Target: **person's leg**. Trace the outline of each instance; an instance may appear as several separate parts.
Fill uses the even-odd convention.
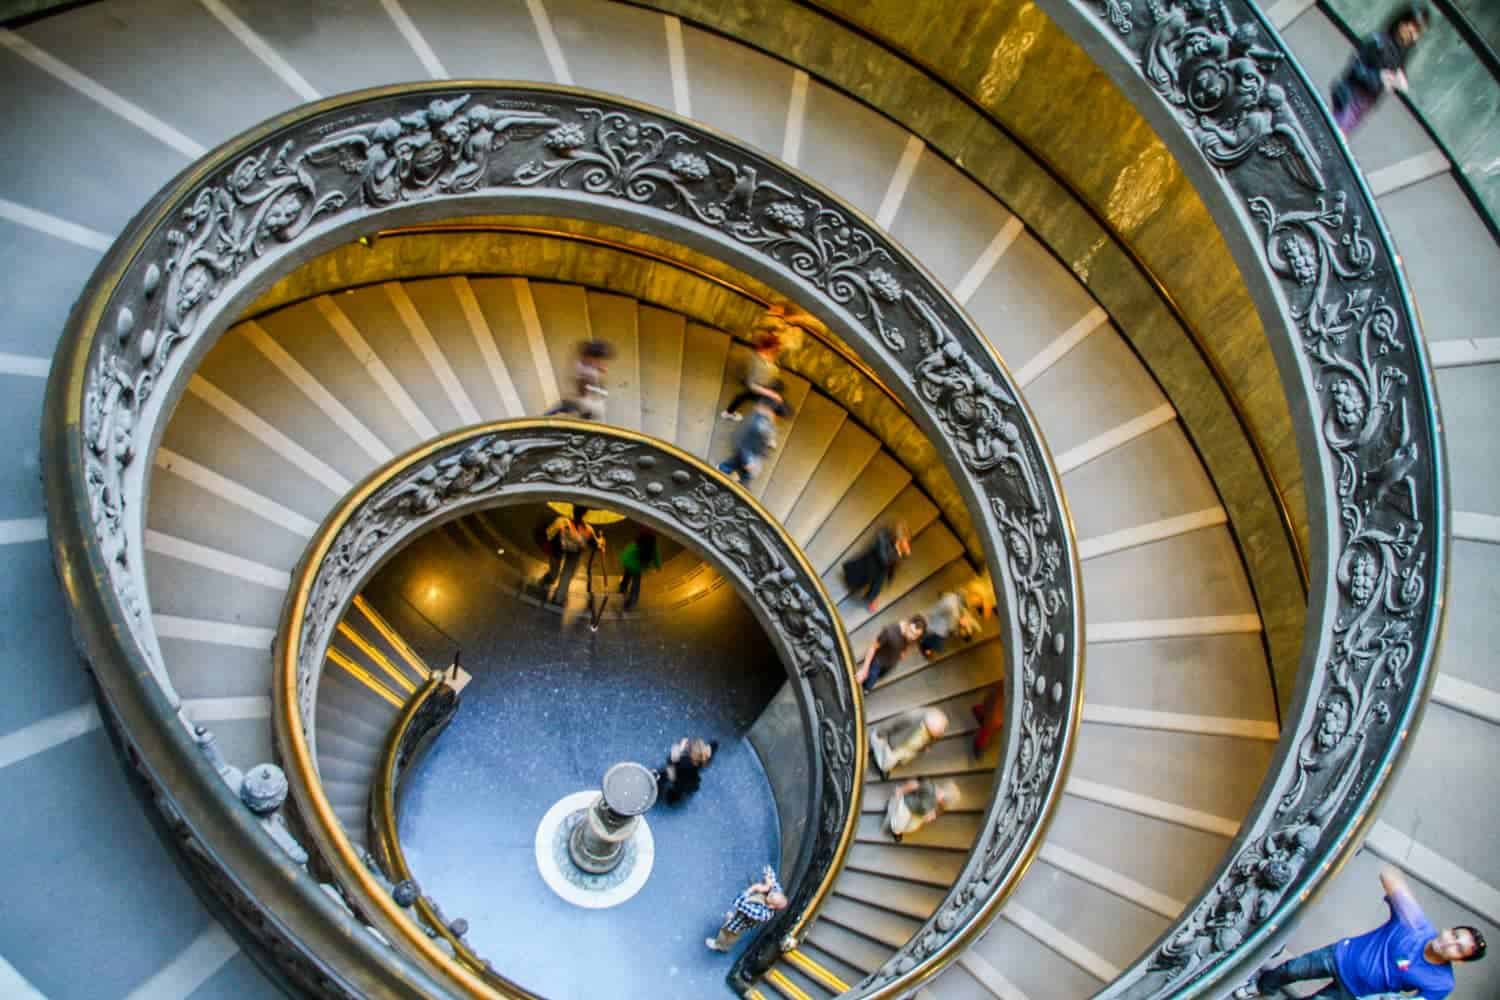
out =
[[[871,573],[864,598],[865,602],[873,607],[887,580],[888,572],[882,567]]]
[[[932,631],[927,631],[919,641],[919,648],[924,655],[931,656],[936,656],[944,650],[947,637]]]
[[[868,584],[872,557],[867,551],[843,563],[842,571],[845,582],[852,593],[859,594]]]
[[[903,836],[912,829],[912,814],[906,804],[904,796],[893,791],[889,800],[886,812],[886,826],[892,837],[897,843],[901,842]]]
[[[744,405],[758,398],[758,394],[747,387],[738,393],[729,403],[721,415],[737,419],[739,418],[738,410]]]
[[[998,682],[992,686],[983,702],[972,709],[980,726],[975,736],[973,745],[976,756],[984,753],[992,739],[1003,725],[1004,719],[1004,682]]]
[[[743,448],[737,448],[731,458],[720,466],[720,470],[728,474],[735,475],[741,484],[749,484],[751,477],[750,469],[753,461],[753,456]]]
[[[552,597],[552,602],[561,605],[566,605],[571,581],[576,572],[580,560],[581,552],[564,553],[556,587]]]
[[[730,930],[722,926],[715,937],[706,942],[707,946],[714,950],[723,952],[731,950],[743,932]]]
[[[561,554],[554,548],[549,547],[547,554],[548,562],[548,568],[546,572],[538,583],[544,595],[555,580],[561,568],[562,562]]]
[[[628,583],[624,605],[624,610],[629,611],[634,609],[638,602],[640,597],[642,578],[641,574],[631,574],[627,577]]]
[[[1373,106],[1375,100],[1359,87],[1350,87],[1345,101],[1335,112],[1335,120],[1341,131],[1348,133],[1356,129]]]
[[[1335,953],[1335,945],[1329,945],[1294,958],[1274,968],[1261,972],[1256,979],[1257,988],[1263,993],[1281,989],[1288,984],[1331,977],[1338,989],[1333,992],[1321,991],[1317,996],[1339,997],[1348,993],[1337,980]]]
[[[891,769],[890,760],[890,746],[882,733],[877,731],[870,735],[869,742],[876,766],[882,778],[886,777]]]

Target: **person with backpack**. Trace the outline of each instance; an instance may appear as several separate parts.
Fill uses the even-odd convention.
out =
[[[907,781],[892,791],[887,802],[885,825],[894,841],[900,844],[905,835],[916,832],[959,804],[961,792],[956,782],[950,779],[939,783],[927,777]]]
[[[590,547],[600,550],[604,547],[604,540],[585,519],[589,509],[575,505],[571,515],[559,515],[546,530],[545,537],[552,549],[549,555],[549,570],[537,584],[544,602],[560,607],[566,605],[569,588],[583,552]]]

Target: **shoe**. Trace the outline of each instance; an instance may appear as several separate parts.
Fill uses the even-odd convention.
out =
[[[727,410],[720,413],[720,418],[736,422],[740,422],[744,419],[740,414]]]
[[[896,844],[900,844],[903,839],[903,834],[892,833],[891,836],[893,840]]]
[[[1258,987],[1253,981],[1245,984],[1234,990],[1231,996],[1232,1000],[1252,1000],[1252,998],[1257,998],[1263,995]]]
[[[717,952],[723,952],[726,950],[718,946],[714,938],[705,938],[705,945],[711,950]]]

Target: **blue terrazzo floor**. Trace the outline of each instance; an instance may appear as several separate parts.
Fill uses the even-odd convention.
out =
[[[470,920],[469,942],[503,974],[544,997],[692,998],[724,995],[731,959],[703,947],[735,894],[780,854],[778,821],[768,781],[744,733],[785,679],[782,668],[751,615],[728,587],[714,592],[666,620],[606,623],[597,633],[509,597],[490,583],[479,556],[458,551],[438,533],[402,552],[365,591],[434,664],[448,662],[454,644],[462,645],[464,666],[474,675],[453,722],[408,780],[400,814],[401,836],[413,873],[449,916]],[[699,795],[678,808],[659,805],[647,816],[655,838],[656,866],[641,893],[611,910],[587,910],[565,903],[545,885],[534,863],[534,835],[542,815],[565,794],[597,786],[607,766],[625,759],[659,767],[672,740],[689,733],[722,741]]]

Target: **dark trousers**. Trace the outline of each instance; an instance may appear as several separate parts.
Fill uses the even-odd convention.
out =
[[[737,449],[731,458],[719,464],[718,469],[725,474],[736,476],[742,485],[748,485],[753,477],[750,470],[757,457],[745,449]]]
[[[919,648],[924,655],[936,656],[944,651],[948,636],[940,634],[930,630],[925,632],[919,641]]]
[[[1331,978],[1332,982],[1312,996],[1329,1000],[1358,1000],[1338,979],[1335,957],[1335,945],[1329,945],[1292,959],[1284,964],[1258,974],[1256,984],[1263,994],[1278,990],[1290,984],[1310,980]]]
[[[626,572],[622,577],[618,588],[619,592],[625,595],[624,610],[628,611],[633,609],[639,601],[642,579],[641,574]]]
[[[732,413],[736,413],[741,406],[761,398],[762,395],[747,388],[738,393],[729,403],[725,408],[725,412]]]
[[[862,685],[864,691],[868,693],[873,690],[876,684],[884,674],[898,665],[900,658],[899,651],[892,657],[886,650],[890,647],[883,647],[876,654],[871,663],[869,671]]]
[[[843,564],[843,572],[846,583],[850,586],[853,593],[857,595],[863,590],[862,600],[867,603],[873,603],[881,592],[889,574],[889,569],[881,560],[877,549],[873,548],[865,553]]]

